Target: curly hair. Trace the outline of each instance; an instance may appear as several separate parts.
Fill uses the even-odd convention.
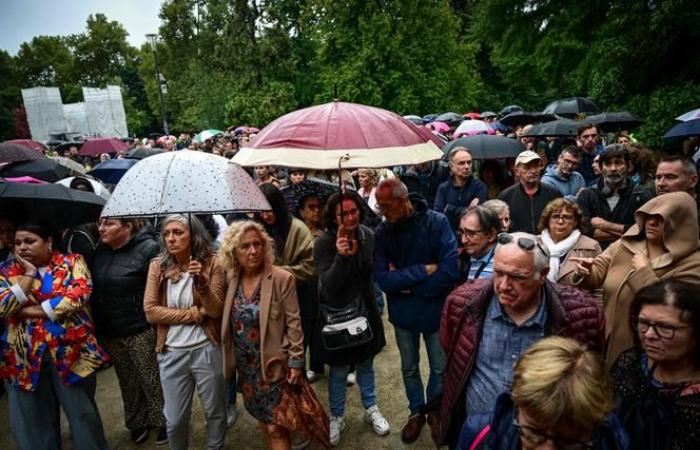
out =
[[[545,207],[540,217],[538,224],[538,231],[541,232],[548,228],[549,221],[552,214],[564,210],[569,210],[573,212],[576,223],[575,229],[580,228],[583,218],[583,211],[576,202],[562,197],[561,197],[549,202]]]
[[[264,261],[266,265],[272,265],[275,260],[274,242],[260,223],[250,220],[235,221],[229,225],[224,234],[219,252],[220,262],[224,270],[228,272],[238,272],[239,266],[235,253],[240,244],[243,235],[249,231],[253,230],[257,232],[263,243]]]

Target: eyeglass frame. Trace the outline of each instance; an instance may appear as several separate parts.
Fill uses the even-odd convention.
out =
[[[504,233],[499,233],[497,237],[497,243],[500,245],[504,245],[508,244],[512,242],[516,242],[519,248],[526,251],[533,251],[536,246],[541,253],[549,259],[551,257],[549,252],[546,248],[542,246],[538,240],[526,237],[520,237],[516,240],[514,236],[510,233]]]
[[[457,232],[457,233],[461,238],[461,236],[465,236],[470,239],[474,238],[474,237],[480,233],[484,233],[486,230],[482,228],[483,229],[473,230],[465,229],[461,227],[458,227]]]
[[[649,321],[645,319],[641,319],[646,323],[642,324],[647,327],[643,331],[639,329],[640,319],[638,316],[630,317],[630,323],[632,327],[638,334],[645,335],[651,327],[655,334],[661,339],[668,340],[672,340],[675,336],[677,330],[682,329],[689,328],[693,328],[693,325],[679,326],[663,325],[661,329],[670,329],[671,333],[668,337],[659,332],[659,323]]]
[[[560,221],[560,220],[566,223],[567,222],[572,222],[576,220],[576,215],[572,214],[553,213],[549,215],[549,220]]]
[[[585,442],[553,435],[543,432],[537,428],[519,423],[516,415],[513,419],[512,425],[518,429],[519,435],[525,438],[529,442],[535,445],[540,445],[548,441],[551,441],[558,448],[573,450],[575,448],[578,450],[591,450],[595,449],[595,443],[591,440]],[[528,436],[522,434],[522,429],[536,436],[537,441],[529,439]],[[569,447],[574,445],[579,447]]]

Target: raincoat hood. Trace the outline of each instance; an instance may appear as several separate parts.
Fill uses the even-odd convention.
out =
[[[634,251],[645,238],[644,229],[644,222],[647,216],[657,214],[662,216],[664,220],[664,230],[663,235],[664,245],[668,250],[672,261],[677,261],[697,251],[700,245],[698,238],[699,230],[697,205],[695,199],[686,192],[674,192],[661,195],[653,198],[639,208],[635,213],[635,224],[622,236],[622,244]]]

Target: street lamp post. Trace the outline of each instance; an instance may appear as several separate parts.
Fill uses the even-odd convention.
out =
[[[146,34],[146,38],[149,39],[152,48],[154,59],[156,76],[156,80],[158,88],[158,94],[160,110],[162,119],[162,123],[164,135],[169,135],[169,131],[165,109],[163,97],[163,85],[164,81],[165,81],[160,72],[159,65],[156,48],[157,44],[157,34],[150,33],[152,34]]]

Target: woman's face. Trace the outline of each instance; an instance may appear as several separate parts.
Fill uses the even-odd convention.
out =
[[[269,170],[267,166],[259,166],[255,167],[255,172],[256,176],[260,179],[265,179],[267,178],[269,174]]]
[[[549,218],[548,225],[548,229],[552,238],[553,238],[554,242],[558,242],[568,237],[573,232],[577,225],[576,216],[570,209],[564,208],[552,213]]]
[[[682,320],[682,310],[674,306],[665,304],[643,305],[638,316],[637,332],[642,346],[652,361],[659,362],[676,363],[693,360],[697,343],[693,334],[693,324]]]
[[[163,230],[163,235],[167,251],[172,255],[188,255],[190,252],[190,231],[188,226],[178,221],[168,222]]]
[[[654,214],[646,216],[644,223],[644,229],[645,237],[648,241],[655,242],[663,242],[664,220],[661,215]]]
[[[499,219],[501,223],[503,232],[508,232],[510,225],[511,220],[510,219],[510,215],[509,211],[505,211],[499,215]]]
[[[356,203],[352,200],[347,199],[342,201],[342,219],[341,216],[341,206],[340,204],[336,206],[336,222],[338,225],[342,222],[346,230],[353,231],[358,228],[360,221],[360,210]]]
[[[587,444],[591,437],[593,430],[589,430],[561,421],[563,422],[550,426],[545,426],[538,423],[535,414],[529,414],[525,408],[519,408],[517,411],[517,422],[519,426],[519,433],[521,446],[522,450],[552,450],[560,448],[567,448],[567,444],[571,445],[580,444],[582,449]]]
[[[106,245],[114,249],[118,248],[128,241],[131,236],[132,227],[124,224],[121,220],[115,219],[104,218],[100,220],[98,229],[101,241]]]
[[[366,189],[371,188],[373,185],[373,178],[370,176],[368,171],[364,170],[359,170],[358,173],[358,179],[361,187],[362,187]]]
[[[264,262],[264,245],[263,240],[258,231],[254,229],[250,229],[243,234],[239,244],[235,250],[235,257],[243,272],[253,272],[260,268]]]
[[[304,172],[296,171],[294,171],[290,173],[289,177],[292,184],[298,184],[304,181],[306,176]]]
[[[318,197],[311,196],[306,198],[300,211],[300,215],[302,219],[307,225],[311,224],[317,227],[321,224],[321,212],[322,208],[321,201]]]
[[[273,226],[276,222],[276,215],[272,212],[270,211],[260,212],[260,217],[262,221],[266,223],[268,225]]]
[[[52,238],[45,240],[40,236],[32,232],[24,230],[18,230],[15,232],[14,247],[14,252],[34,265],[38,267],[47,264],[51,256]]]

